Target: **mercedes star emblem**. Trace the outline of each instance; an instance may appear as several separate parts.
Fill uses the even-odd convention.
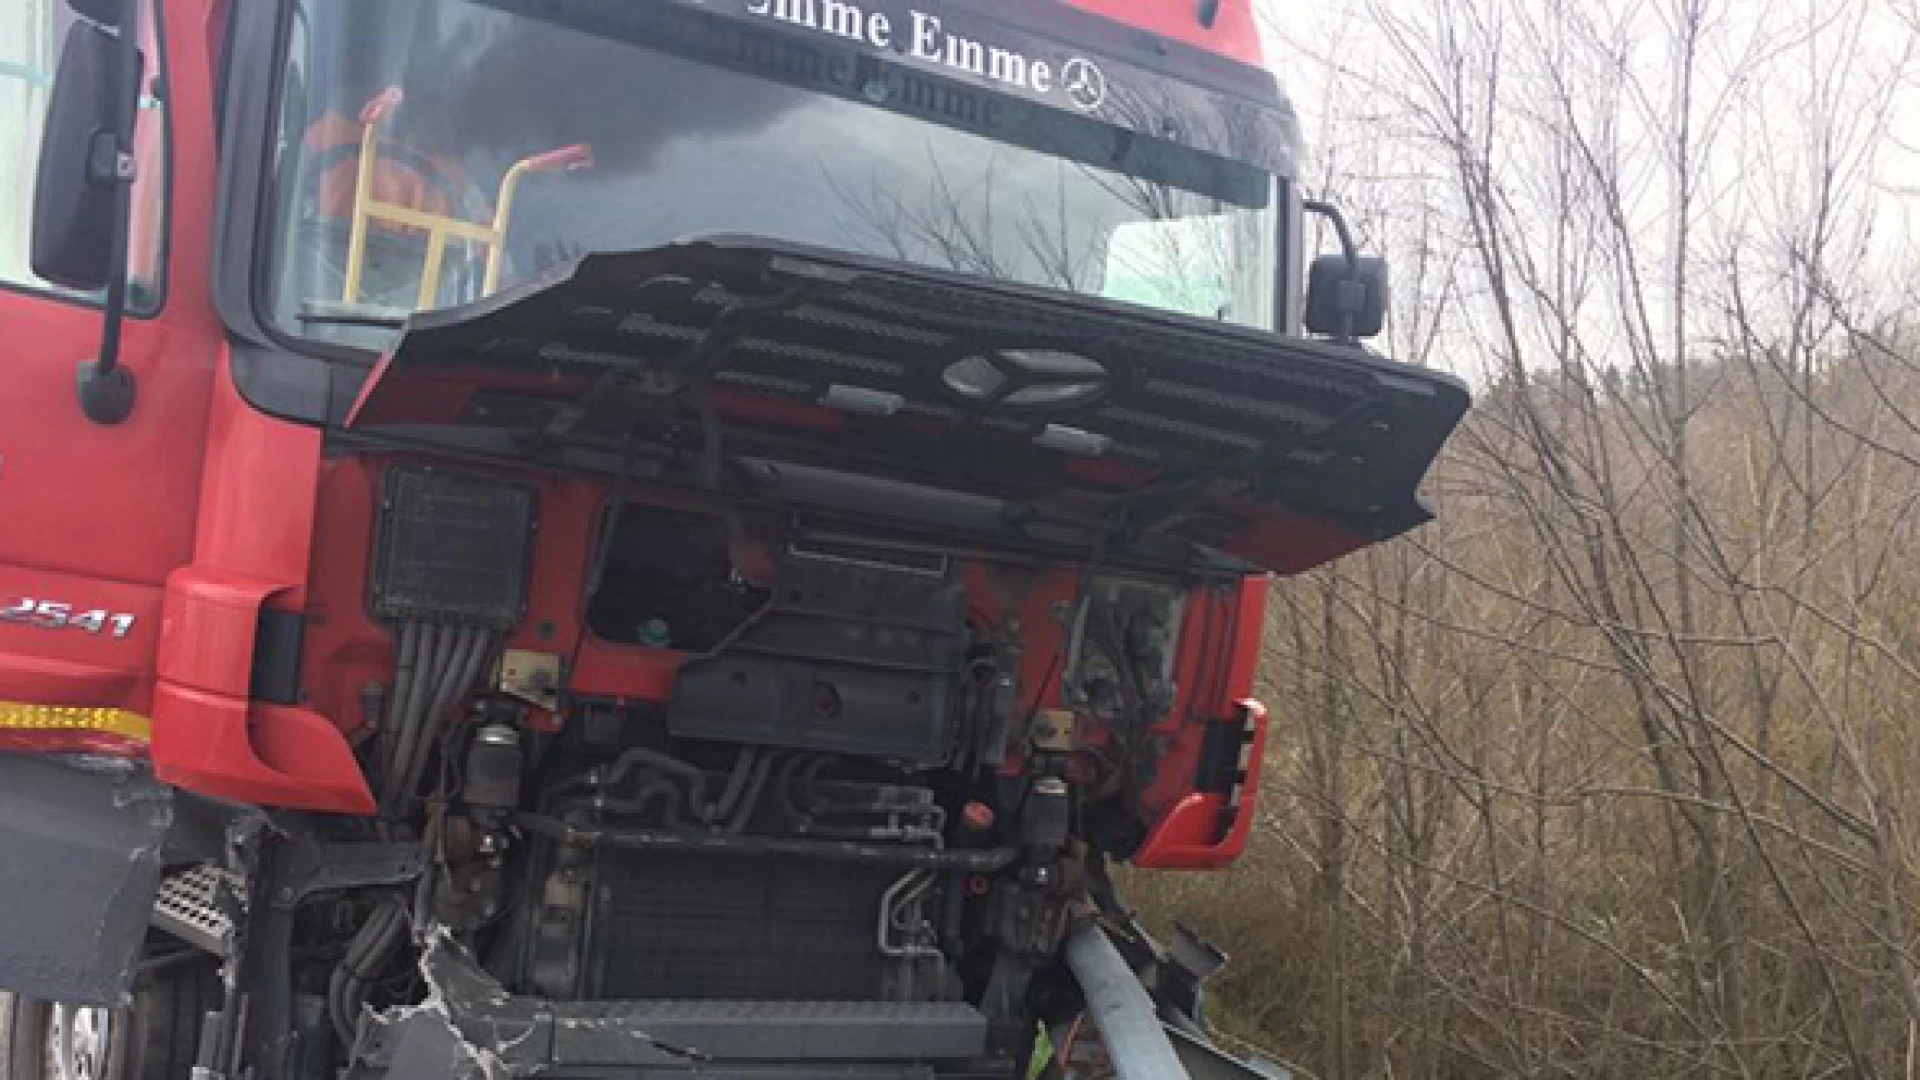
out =
[[[1108,90],[1105,73],[1094,63],[1083,57],[1075,57],[1068,60],[1061,69],[1062,82],[1069,99],[1079,108],[1086,111],[1096,111],[1105,101]]]

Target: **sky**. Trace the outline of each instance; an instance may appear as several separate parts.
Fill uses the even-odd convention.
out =
[[[1705,0],[1714,28],[1710,36],[1720,52],[1735,51],[1771,25],[1825,19],[1822,46],[1830,55],[1857,46],[1869,53],[1876,67],[1901,72],[1873,170],[1877,209],[1898,222],[1900,236],[1920,246],[1920,41],[1920,0],[1846,0],[1842,4],[1823,0]],[[1310,156],[1324,156],[1324,148],[1367,137],[1329,116],[1328,92],[1334,62],[1359,70],[1376,68],[1391,52],[1377,31],[1377,11],[1416,20],[1435,8],[1431,0],[1254,0],[1263,12],[1269,57],[1302,115]],[[1650,29],[1659,9],[1675,7],[1676,0],[1622,3],[1605,0],[1597,6],[1628,12],[1639,11]],[[1639,63],[1656,66],[1662,62],[1657,32],[1647,31]],[[1859,16],[1856,27],[1843,26],[1835,12],[1842,7]],[[1349,77],[1341,87],[1346,94],[1360,90]],[[1513,0],[1531,5],[1541,0]]]
[[[1674,243],[1674,177],[1655,129],[1673,86],[1674,12],[1690,1],[1703,4],[1708,28],[1700,42],[1698,127],[1715,131],[1700,159],[1694,188],[1701,194],[1688,244],[1703,265],[1695,274],[1708,288],[1736,257],[1747,267],[1784,267],[1812,221],[1817,139],[1829,137],[1844,196],[1837,211],[1833,274],[1863,309],[1882,312],[1910,309],[1920,270],[1920,0],[1570,0],[1558,8],[1589,31],[1586,61],[1594,64],[1601,38],[1620,68],[1576,86],[1583,100],[1638,86],[1642,111],[1636,115],[1626,92],[1612,109],[1596,105],[1584,122],[1619,139],[1622,183],[1633,229],[1651,260]],[[1456,173],[1444,149],[1421,137],[1423,126],[1403,102],[1405,56],[1390,45],[1382,24],[1393,22],[1429,57],[1439,12],[1497,12],[1509,27],[1544,20],[1554,0],[1259,0],[1265,8],[1273,65],[1301,112],[1308,152],[1307,187],[1330,187],[1337,202],[1388,201],[1396,223],[1459,222]],[[1503,82],[1502,131],[1520,131],[1544,147],[1555,138],[1524,62],[1516,58]],[[1498,181],[1524,221],[1547,171],[1526,146],[1502,144],[1496,152]],[[1404,296],[1405,255],[1395,254],[1396,300]]]

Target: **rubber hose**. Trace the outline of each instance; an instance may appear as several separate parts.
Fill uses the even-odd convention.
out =
[[[423,628],[420,661],[408,706],[408,723],[414,723],[426,713],[438,682],[444,675],[456,642],[455,628],[429,623]]]
[[[806,760],[804,756],[796,754],[781,764],[774,782],[774,795],[776,806],[787,820],[797,826],[810,821],[794,799],[793,787],[799,770]]]
[[[465,670],[456,684],[455,698],[448,706],[457,705],[459,701],[477,692],[488,672],[488,667],[499,643],[493,633],[483,630],[478,632],[477,639]]]
[[[756,763],[750,780],[736,810],[727,823],[727,833],[736,834],[743,832],[760,802],[768,780],[776,761],[775,755],[769,754]]]
[[[480,691],[489,673],[489,666],[494,658],[499,641],[493,633],[483,630],[478,632],[463,669],[454,683],[454,692],[437,720],[443,726],[451,721],[450,712]]]
[[[328,992],[329,1012],[337,1034],[345,1045],[352,1046],[356,1031],[358,1013],[365,1000],[366,989],[372,978],[391,956],[405,932],[405,913],[396,902],[387,901],[377,908],[349,945],[347,953],[330,977]]]
[[[406,786],[400,797],[403,806],[409,806],[417,793],[427,764],[447,722],[449,712],[472,692],[492,651],[492,636],[478,629],[463,630],[461,642],[443,685],[443,693],[437,695],[431,711],[422,719],[414,755],[410,762]]]
[[[384,770],[383,776],[391,774],[398,748],[402,721],[418,661],[420,633],[420,624],[409,622],[400,625],[397,632],[395,669],[385,715],[382,719],[379,735],[382,752],[381,763]]]
[[[438,628],[431,624],[422,623],[413,625],[415,637],[412,668],[409,672],[406,693],[394,696],[398,714],[391,728],[392,747],[387,771],[382,778],[381,799],[383,805],[390,804],[392,791],[397,790],[419,703],[425,700],[426,686],[433,677],[433,653],[437,644]]]
[[[684,761],[648,748],[636,747],[627,750],[601,771],[600,783],[604,786],[610,786],[618,783],[638,765],[651,765],[664,771],[681,775],[689,779],[704,779],[704,774],[696,767]]]
[[[455,693],[447,705],[449,709],[478,692],[488,671],[488,666],[494,656],[498,642],[493,634],[484,630],[479,632],[465,667],[455,685]]]
[[[475,628],[463,627],[455,631],[453,648],[428,700],[427,710],[423,715],[423,732],[438,724],[461,690],[460,681],[473,653],[480,645],[481,632]],[[431,745],[431,739],[423,734],[417,741],[417,747],[424,748]]]
[[[663,821],[668,828],[679,826],[683,801],[680,789],[665,777],[659,777],[643,785],[631,801],[635,816],[644,820],[648,807],[657,800],[661,804]]]
[[[643,786],[631,799],[601,795],[584,795],[565,798],[555,802],[547,812],[551,816],[563,819],[573,810],[584,810],[596,814],[621,814],[644,820],[650,808],[658,801],[662,811],[662,819],[667,827],[678,827],[683,796],[679,788],[664,777],[657,777]]]
[[[704,808],[703,820],[710,822],[726,821],[730,819],[737,803],[757,767],[758,747],[748,746],[741,751],[730,774],[725,787],[717,802],[710,807]]]
[[[405,777],[410,768],[414,746],[435,685],[442,675],[454,644],[454,635],[451,629],[428,623],[421,626],[416,668],[398,731],[392,771],[385,781],[383,802],[391,806],[399,801],[405,790]]]
[[[638,765],[651,765],[667,773],[684,777],[688,786],[687,797],[692,809],[698,814],[705,806],[706,774],[696,767],[677,758],[646,748],[634,748],[625,752],[605,770],[600,786],[607,787],[615,785]]]
[[[812,757],[802,769],[799,776],[804,801],[804,809],[810,818],[825,812],[826,799],[818,794],[816,787],[819,777],[831,764],[830,758],[823,753]]]
[[[1095,1024],[1119,1080],[1189,1080],[1189,1076],[1159,1020],[1153,1002],[1137,976],[1099,926],[1091,923],[1072,935],[1067,944],[1067,961],[1086,1001],[1087,1018]]]

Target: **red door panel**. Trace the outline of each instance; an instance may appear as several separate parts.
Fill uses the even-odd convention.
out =
[[[100,311],[75,300],[0,285],[0,611],[28,599],[79,615],[98,612],[133,620],[125,634],[91,620],[17,619],[0,626],[0,700],[33,702],[56,691],[46,672],[57,669],[65,698],[64,704],[110,705],[145,713],[150,695],[164,583],[169,573],[193,557],[211,373],[221,333],[211,311],[206,282],[213,166],[210,81],[201,34],[177,33],[167,59],[164,109],[143,109],[140,143],[143,184],[164,182],[169,205],[159,221],[144,211],[138,226],[149,234],[164,221],[165,307],[157,316],[125,321],[120,358],[138,382],[138,404],[125,423],[96,425],[82,415],[76,396],[76,366],[96,355],[103,327]],[[199,27],[198,0],[168,0],[163,25]],[[4,208],[15,221],[27,221],[24,205]],[[151,70],[158,43],[145,35]],[[163,116],[168,153],[157,153]]]

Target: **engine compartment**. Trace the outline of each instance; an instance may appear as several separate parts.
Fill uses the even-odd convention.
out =
[[[1256,725],[1232,704],[1248,690],[1260,615],[1258,580],[1208,580],[1062,565],[648,490],[533,474],[504,479],[376,456],[343,455],[328,469],[301,679],[318,708],[342,719],[380,795],[382,835],[419,840],[431,869],[409,890],[345,894],[312,918],[323,947],[307,980],[342,1045],[359,1045],[423,994],[422,940],[438,933],[503,1000],[708,1009],[946,1009],[898,1029],[898,1053],[1018,1060],[1059,978],[1061,945],[1075,922],[1113,904],[1108,862],[1153,863],[1156,851],[1230,846]],[[459,542],[419,542],[455,530]]]

